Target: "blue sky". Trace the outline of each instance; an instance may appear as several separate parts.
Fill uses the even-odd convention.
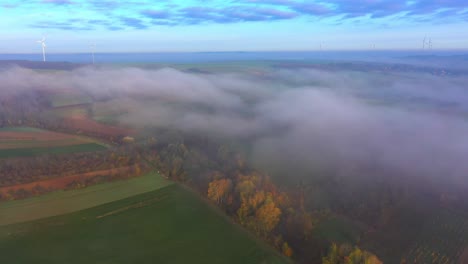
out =
[[[432,41],[433,49],[468,49],[468,0],[333,0],[329,1],[307,0],[126,0],[0,0],[0,53],[37,53],[39,46],[35,41],[43,35],[47,35],[47,48],[49,52],[87,52],[91,43],[96,43],[96,50],[102,52],[200,51],[314,50],[321,48],[328,50],[364,50],[373,46],[377,49],[421,49],[424,36]]]

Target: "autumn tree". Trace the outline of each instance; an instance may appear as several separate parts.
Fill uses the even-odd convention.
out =
[[[213,181],[209,183],[208,189],[208,193],[207,194],[209,199],[220,205],[226,203],[230,194],[232,187],[232,182],[230,179],[222,178],[223,179],[213,180]]]
[[[280,220],[281,210],[276,206],[271,197],[268,197],[261,207],[256,211],[255,218],[255,222],[257,226],[257,230],[262,234],[266,236],[268,234],[276,227]]]
[[[282,245],[282,252],[285,256],[290,257],[292,257],[293,254],[293,250],[292,250],[287,242],[284,242]]]
[[[357,247],[352,248],[349,244],[344,244],[339,247],[335,244],[332,244],[328,253],[325,257],[322,258],[322,264],[382,264],[382,262],[373,254],[367,251],[362,250]]]
[[[322,260],[322,264],[339,264],[340,262],[340,258],[337,245],[336,244],[332,244],[328,253],[327,256],[323,257]]]

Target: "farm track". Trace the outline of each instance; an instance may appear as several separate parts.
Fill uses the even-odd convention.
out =
[[[168,198],[168,196],[167,195],[163,195],[165,196],[157,197],[152,199],[141,201],[137,203],[124,207],[117,209],[101,215],[95,217],[98,219],[109,216],[117,214],[122,213],[131,209],[135,209],[140,208],[153,204],[157,202]]]

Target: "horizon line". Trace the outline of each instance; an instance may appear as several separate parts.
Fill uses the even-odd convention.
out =
[[[400,52],[404,51],[411,52],[440,52],[459,51],[463,51],[468,52],[468,48],[432,49],[427,49],[416,48],[412,49],[329,49],[295,50],[237,50],[215,51],[120,51],[108,52],[104,51],[100,52],[96,51],[93,53],[98,54],[143,54],[148,53],[157,54],[161,54],[168,53],[166,54],[177,53],[258,53],[293,52],[291,53],[298,52],[296,53],[305,52],[348,52]],[[33,55],[42,54],[42,52],[8,52],[4,53],[0,52],[0,55]],[[58,55],[63,54],[88,54],[92,51],[87,52],[85,51],[78,51],[76,52],[48,52],[45,54],[54,54]]]

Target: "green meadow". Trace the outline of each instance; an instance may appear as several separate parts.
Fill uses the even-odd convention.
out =
[[[66,146],[46,147],[27,148],[5,149],[0,149],[0,158],[24,157],[51,154],[62,154],[82,152],[90,152],[103,150],[107,149],[103,145],[95,143],[87,143],[83,144]]]
[[[145,175],[129,179],[100,184],[81,189],[64,191],[58,191],[27,199],[10,201],[0,203],[0,226],[15,223],[29,221],[42,218],[64,214],[74,212],[111,202],[158,189],[173,183],[168,181],[155,172],[152,172]]]
[[[2,263],[42,263],[46,264],[59,263],[181,263],[234,263],[287,263],[288,261],[232,223],[213,207],[209,205],[195,194],[176,184],[171,184],[159,189],[72,213],[51,217],[29,222],[0,226],[0,252]],[[49,197],[49,204],[58,199],[63,193],[55,193],[55,197]],[[108,192],[98,192],[101,196],[112,195]],[[2,214],[7,211],[0,207]],[[113,192],[120,192],[117,188]],[[46,207],[46,202],[42,207]]]

